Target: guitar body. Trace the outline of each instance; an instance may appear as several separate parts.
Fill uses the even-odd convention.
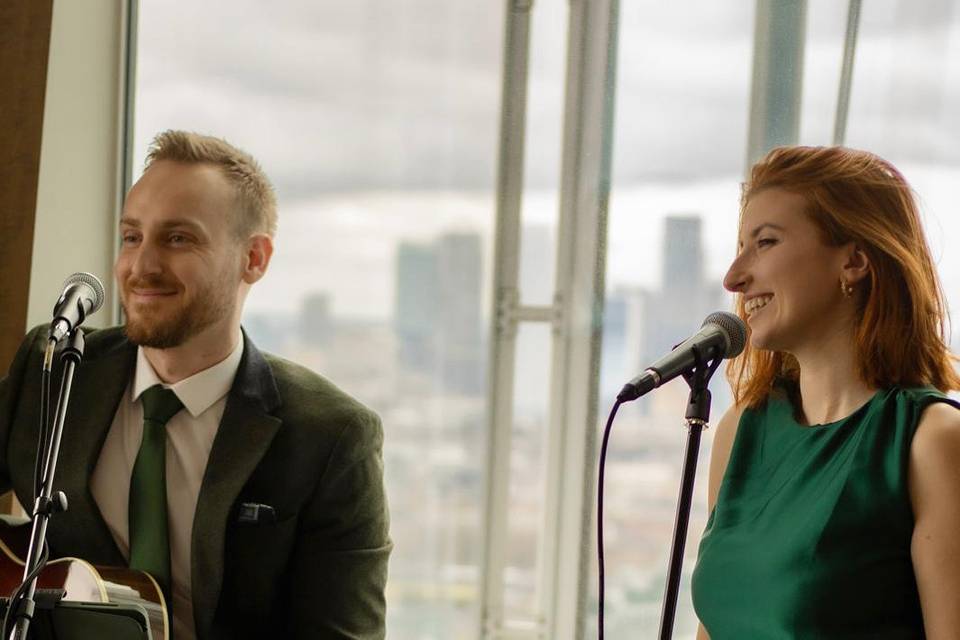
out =
[[[147,573],[127,568],[96,566],[80,559],[67,557],[49,561],[38,576],[37,589],[62,589],[67,592],[63,600],[140,605],[146,610],[151,628],[151,636],[157,640],[169,640],[168,618],[167,607],[163,593],[154,579]],[[30,522],[14,525],[0,519],[0,594],[8,595],[22,582],[25,563],[32,527]]]

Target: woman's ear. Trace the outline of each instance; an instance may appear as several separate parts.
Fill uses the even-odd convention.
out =
[[[853,242],[851,242],[845,245],[846,255],[846,259],[842,269],[842,276],[844,281],[852,285],[862,281],[870,275],[871,269],[870,261],[866,253],[860,246]]]

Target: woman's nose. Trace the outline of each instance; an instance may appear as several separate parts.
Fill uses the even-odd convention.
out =
[[[723,285],[728,291],[735,292],[741,292],[745,289],[749,279],[749,275],[745,267],[742,253],[735,258],[724,277],[723,281]]]

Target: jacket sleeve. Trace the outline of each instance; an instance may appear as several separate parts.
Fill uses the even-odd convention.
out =
[[[312,499],[303,517],[294,549],[295,565],[292,572],[289,619],[291,635],[298,638],[331,638],[355,640],[378,640],[385,637],[385,590],[388,559],[393,546],[389,538],[389,518],[383,480],[382,448],[383,432],[379,418],[368,410],[364,409],[357,412],[341,432]]]
[[[42,364],[40,353],[43,345],[42,340],[46,326],[42,325],[35,328],[25,337],[17,351],[5,377],[0,380],[0,494],[11,488],[8,459],[8,444],[12,427],[15,419],[21,391],[29,367],[33,364],[39,369]],[[30,356],[37,355],[35,359]]]

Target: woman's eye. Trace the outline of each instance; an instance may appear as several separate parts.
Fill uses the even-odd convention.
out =
[[[758,240],[757,245],[760,247],[772,245],[776,243],[776,240],[771,238],[762,238]]]

